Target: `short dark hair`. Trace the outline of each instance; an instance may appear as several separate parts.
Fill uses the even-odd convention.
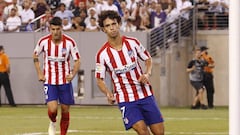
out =
[[[3,45],[0,45],[0,51],[4,50],[4,49]]]
[[[53,25],[62,26],[62,19],[59,17],[53,17],[50,22],[50,25]]]
[[[105,10],[107,11],[102,11],[99,16],[98,21],[100,27],[104,27],[103,22],[104,20],[108,18],[111,19],[116,19],[118,23],[121,23],[121,18],[119,14],[118,13],[118,12],[111,10]]]

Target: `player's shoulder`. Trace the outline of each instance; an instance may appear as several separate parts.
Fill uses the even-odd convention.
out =
[[[140,42],[137,38],[129,36],[122,36],[123,41],[126,41],[136,43],[138,45],[140,45]]]
[[[48,34],[44,36],[43,36],[39,39],[38,44],[42,44],[41,43],[49,40],[51,36],[52,35]]]
[[[97,57],[101,57],[99,56],[102,55],[108,52],[107,51],[107,50],[110,46],[108,42],[105,42],[99,49],[96,54]]]

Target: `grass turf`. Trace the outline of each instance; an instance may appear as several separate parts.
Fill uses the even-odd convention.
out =
[[[161,111],[163,115],[165,122],[165,134],[168,135],[228,135],[228,107],[216,107],[216,109],[206,110],[191,110],[188,108],[180,107],[178,108],[174,107],[161,107]],[[69,132],[68,135],[134,135],[136,134],[133,130],[125,131],[121,118],[121,114],[116,106],[84,106],[76,105],[71,107]],[[49,121],[47,114],[46,106],[42,105],[35,105],[37,106],[29,105],[21,105],[15,108],[7,106],[0,107],[0,135],[47,135],[47,132]],[[57,129],[59,135],[60,109],[58,114]]]

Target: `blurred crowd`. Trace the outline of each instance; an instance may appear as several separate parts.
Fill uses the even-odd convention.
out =
[[[148,31],[152,29],[159,26],[164,22],[169,23],[173,23],[177,18],[181,18],[188,20],[195,1],[187,0],[0,0],[0,32],[10,32],[29,31],[33,31],[37,29],[41,31],[48,31],[49,21],[54,16],[58,16],[62,18],[63,22],[63,31],[100,31],[98,24],[98,15],[101,11],[108,10],[115,10],[121,15],[123,22],[122,21],[121,31],[126,32],[144,31]],[[199,14],[199,20],[205,25],[203,26],[209,27],[207,22],[208,18],[213,17],[218,15],[217,12],[228,13],[228,0],[198,0],[197,2],[199,10],[204,11],[204,14]],[[219,8],[222,11],[214,11]]]

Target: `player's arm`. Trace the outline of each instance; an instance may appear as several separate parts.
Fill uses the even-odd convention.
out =
[[[110,91],[105,83],[105,81],[101,78],[96,78],[97,82],[97,85],[103,94],[104,93],[107,97],[108,101],[110,104],[114,104],[115,100],[113,93]]]
[[[39,81],[45,81],[46,80],[44,75],[40,67],[40,63],[37,55],[35,54],[33,54],[33,60],[35,68],[37,72]]]
[[[194,70],[195,70],[194,62],[192,61],[190,61],[186,70],[187,73],[192,72]]]
[[[144,74],[140,76],[141,77],[137,80],[141,83],[148,83],[149,81],[149,77],[151,76],[152,64],[152,59],[150,56],[149,58],[145,60],[145,69],[146,67]]]
[[[76,59],[78,60],[74,60],[74,62],[72,74],[66,76],[67,81],[69,81],[70,82],[78,72],[80,67],[80,59]]]

